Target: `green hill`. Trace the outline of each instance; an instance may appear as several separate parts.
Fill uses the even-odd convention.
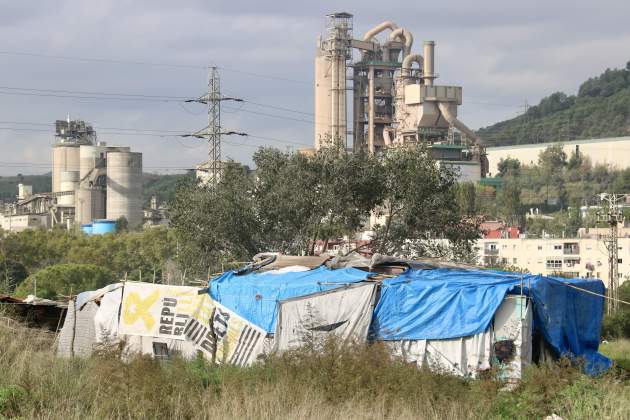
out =
[[[573,139],[626,136],[630,135],[630,60],[624,69],[608,69],[598,77],[590,78],[580,86],[577,95],[567,95],[559,91],[542,99],[538,105],[530,107],[523,115],[481,129],[477,132],[486,145],[493,146],[554,142]]]
[[[25,184],[33,186],[33,192],[36,193],[46,192],[51,190],[51,175],[50,174],[38,175],[23,175],[19,174],[16,176],[0,176],[0,201],[5,202],[10,202],[15,201],[18,191],[18,184]]]
[[[0,201],[5,202],[10,202],[15,201],[17,194],[18,184],[22,183],[33,186],[33,192],[38,193],[51,191],[51,173],[42,175],[32,175],[0,176]],[[157,195],[160,202],[164,202],[169,201],[174,195],[176,187],[179,181],[190,175],[185,174],[167,175],[143,173],[144,189],[144,197],[145,205],[148,205],[151,195]]]

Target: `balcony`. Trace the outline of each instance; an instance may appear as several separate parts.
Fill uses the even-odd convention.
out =
[[[563,254],[566,255],[579,255],[580,253],[579,244],[577,243],[564,243],[563,248]]]
[[[484,248],[484,254],[487,255],[498,255],[499,251],[498,249],[494,248]]]

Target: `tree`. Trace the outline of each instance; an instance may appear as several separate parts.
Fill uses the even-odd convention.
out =
[[[498,172],[497,176],[503,178],[509,175],[514,176],[518,176],[520,172],[521,164],[519,160],[514,158],[506,157],[508,158],[501,158],[497,166]]]
[[[384,221],[375,227],[374,248],[376,252],[390,255],[413,256],[444,256],[455,251],[462,256],[470,253],[473,240],[479,237],[478,221],[472,219],[462,218],[456,205],[455,188],[456,179],[453,171],[437,164],[428,155],[428,150],[423,146],[390,149],[385,152],[383,159],[383,172],[386,176],[384,205],[378,214]],[[437,246],[435,239],[444,239],[450,241],[451,247]]]
[[[221,262],[245,261],[259,251],[275,251],[294,254],[313,254],[316,242],[352,235],[365,228],[370,217],[375,216],[382,222],[375,227],[374,248],[380,252],[404,255],[425,255],[430,238],[448,239],[465,251],[478,235],[477,222],[471,217],[463,218],[457,205],[454,173],[446,168],[440,168],[423,147],[389,150],[383,156],[360,153],[350,154],[340,148],[326,147],[311,155],[283,152],[273,149],[260,149],[253,157],[257,167],[255,176],[249,176],[236,165],[228,166],[217,188],[208,188],[192,183],[181,186],[171,207],[172,221],[178,236],[180,260],[195,265],[197,272],[208,271],[202,267],[217,267]]]
[[[223,169],[223,175],[216,189],[208,185],[204,185],[193,179],[184,179],[177,190],[175,198],[171,203],[171,221],[176,233],[178,243],[177,258],[181,265],[200,274],[205,274],[209,271],[221,270],[221,263],[248,260],[260,249],[258,242],[260,229],[253,203],[253,193],[254,183],[247,167],[228,162]]]
[[[521,224],[523,215],[523,207],[521,201],[521,188],[513,181],[504,184],[497,197],[498,209],[499,213],[508,226],[517,226]]]
[[[546,181],[546,202],[549,203],[549,189],[550,185],[556,187],[558,194],[558,199],[560,203],[560,207],[563,208],[566,203],[566,191],[564,188],[564,180],[562,176],[567,162],[567,156],[563,149],[562,145],[551,145],[539,154],[538,162],[541,169],[541,173]]]
[[[459,183],[456,187],[457,193],[457,199],[461,213],[466,216],[474,216],[478,214],[479,210],[477,189],[475,183],[470,182]]]
[[[28,277],[16,290],[15,294],[19,297],[25,297],[30,294],[34,294],[38,297],[50,299],[57,299],[60,295],[67,296],[71,294],[75,295],[83,291],[94,290],[105,286],[115,281],[115,278],[112,272],[106,268],[88,264],[57,264],[43,269]]]

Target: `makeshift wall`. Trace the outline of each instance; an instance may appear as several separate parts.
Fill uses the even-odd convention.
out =
[[[329,291],[312,294],[278,302],[279,312],[275,338],[276,350],[282,351],[302,346],[308,343],[321,343],[327,336],[334,335],[345,342],[365,342],[371,321],[376,293],[376,285],[372,283],[360,283]]]

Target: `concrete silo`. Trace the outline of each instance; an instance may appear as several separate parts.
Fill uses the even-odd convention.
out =
[[[58,192],[63,191],[61,188],[61,173],[70,171],[75,172],[79,172],[80,160],[80,145],[92,145],[96,138],[96,134],[92,126],[81,120],[70,120],[70,116],[65,120],[57,120],[55,123],[55,142],[53,146],[52,166],[52,192]]]
[[[108,219],[114,220],[124,216],[132,227],[141,225],[143,221],[143,195],[142,172],[142,154],[128,151],[108,151],[106,159],[107,161],[107,186],[106,215]]]
[[[64,171],[59,174],[59,187],[59,191],[75,191],[75,194],[79,184],[79,171]],[[64,195],[60,195],[57,199],[57,205],[64,207],[75,207],[75,195]]]

